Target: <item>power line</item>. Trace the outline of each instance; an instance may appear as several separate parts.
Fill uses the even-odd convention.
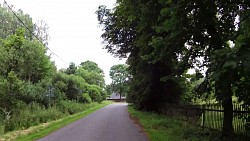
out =
[[[8,4],[6,1],[7,0],[4,0],[4,4],[6,4],[8,8],[14,15],[19,21],[19,23],[20,21],[22,25],[35,37],[40,43],[46,47],[46,49],[47,49],[59,59],[64,63],[67,65],[69,65],[69,64],[65,62],[67,61],[65,61],[54,52],[48,47],[44,45],[44,43],[30,30],[26,25],[18,16],[12,9]]]

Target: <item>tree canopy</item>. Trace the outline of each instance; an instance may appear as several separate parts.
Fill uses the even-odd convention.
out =
[[[121,96],[125,96],[127,94],[128,90],[128,85],[130,77],[128,71],[128,66],[124,64],[119,64],[117,65],[113,65],[110,69],[109,73],[110,77],[112,80],[111,86],[112,92],[118,93],[120,95],[120,99],[121,101]]]
[[[246,105],[250,105],[249,100],[249,85],[248,81],[249,75],[249,45],[248,40],[249,36],[249,11],[250,5],[249,1],[224,1],[216,0],[212,1],[208,0],[193,0],[189,1],[183,0],[172,1],[154,0],[140,1],[126,0],[118,0],[114,9],[109,9],[105,6],[100,6],[96,13],[99,23],[102,27],[103,31],[102,38],[107,51],[117,57],[128,57],[129,71],[132,76],[128,100],[140,109],[157,111],[160,104],[164,102],[171,103],[179,103],[181,100],[181,95],[184,94],[186,89],[184,84],[188,79],[185,74],[189,68],[196,69],[198,74],[204,73],[205,80],[196,88],[197,96],[214,94],[216,98],[223,106],[225,111],[224,114],[223,135],[230,135],[232,132],[232,96],[235,95]]]

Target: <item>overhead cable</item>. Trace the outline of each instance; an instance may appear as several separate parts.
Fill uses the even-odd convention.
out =
[[[44,45],[44,43],[30,30],[27,26],[18,16],[12,9],[8,4],[6,1],[7,0],[4,0],[4,4],[7,5],[8,8],[21,23],[35,38],[43,45],[47,48],[45,49],[48,49],[51,53],[52,54],[54,55],[64,63],[67,65],[69,64],[65,62],[67,61],[65,61],[53,51],[48,47]]]

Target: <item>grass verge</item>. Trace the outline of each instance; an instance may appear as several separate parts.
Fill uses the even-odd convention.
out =
[[[160,115],[155,113],[143,112],[135,110],[132,106],[129,106],[128,109],[130,116],[140,124],[147,135],[150,141],[207,141],[211,140],[211,139],[214,134],[210,133],[211,132],[207,130],[203,130],[198,127],[188,124],[186,122],[167,117],[163,115]]]
[[[99,104],[96,104],[92,107],[82,112],[72,115],[71,115],[55,121],[53,121],[46,123],[24,130],[14,131],[2,136],[0,139],[0,141],[4,140],[17,141],[30,141],[38,139],[43,137],[49,134],[54,131],[59,129],[69,124],[86,116],[107,105],[111,104],[112,102],[105,101]]]

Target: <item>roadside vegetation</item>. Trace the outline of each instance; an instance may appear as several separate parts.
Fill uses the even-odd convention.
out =
[[[14,140],[21,141],[30,141],[38,139],[43,137],[54,131],[63,127],[81,118],[82,118],[95,111],[102,107],[103,107],[111,103],[112,102],[104,101],[100,103],[80,104],[78,105],[80,109],[81,106],[81,111],[77,112],[76,114],[70,115],[65,116],[59,119],[46,122],[42,124],[36,125],[38,126],[33,126],[25,130],[19,130],[10,132],[4,135],[0,136],[0,140],[11,140],[16,141]]]
[[[49,37],[47,24],[43,21],[34,22],[30,16],[21,10],[15,11],[16,13],[28,29],[24,28],[21,22],[14,15],[8,7],[0,5],[0,15],[1,23],[8,23],[0,25],[0,136],[19,130],[25,130],[30,127],[42,124],[46,124],[51,121],[57,120],[97,107],[99,107],[104,104],[98,104],[105,100],[107,95],[103,71],[95,62],[89,61],[82,62],[78,65],[72,62],[69,64],[68,68],[58,70],[54,62],[51,62],[49,53],[48,42]]]
[[[140,125],[143,129],[145,134],[146,134],[150,141],[207,141],[214,140],[216,136],[216,132],[210,131],[206,129],[203,130],[203,129],[197,126],[194,126],[184,121],[178,120],[174,118],[167,117],[167,116],[154,113],[150,112],[144,112],[136,110],[133,106],[129,106],[128,109],[130,116],[132,120],[136,121],[138,125]]]

